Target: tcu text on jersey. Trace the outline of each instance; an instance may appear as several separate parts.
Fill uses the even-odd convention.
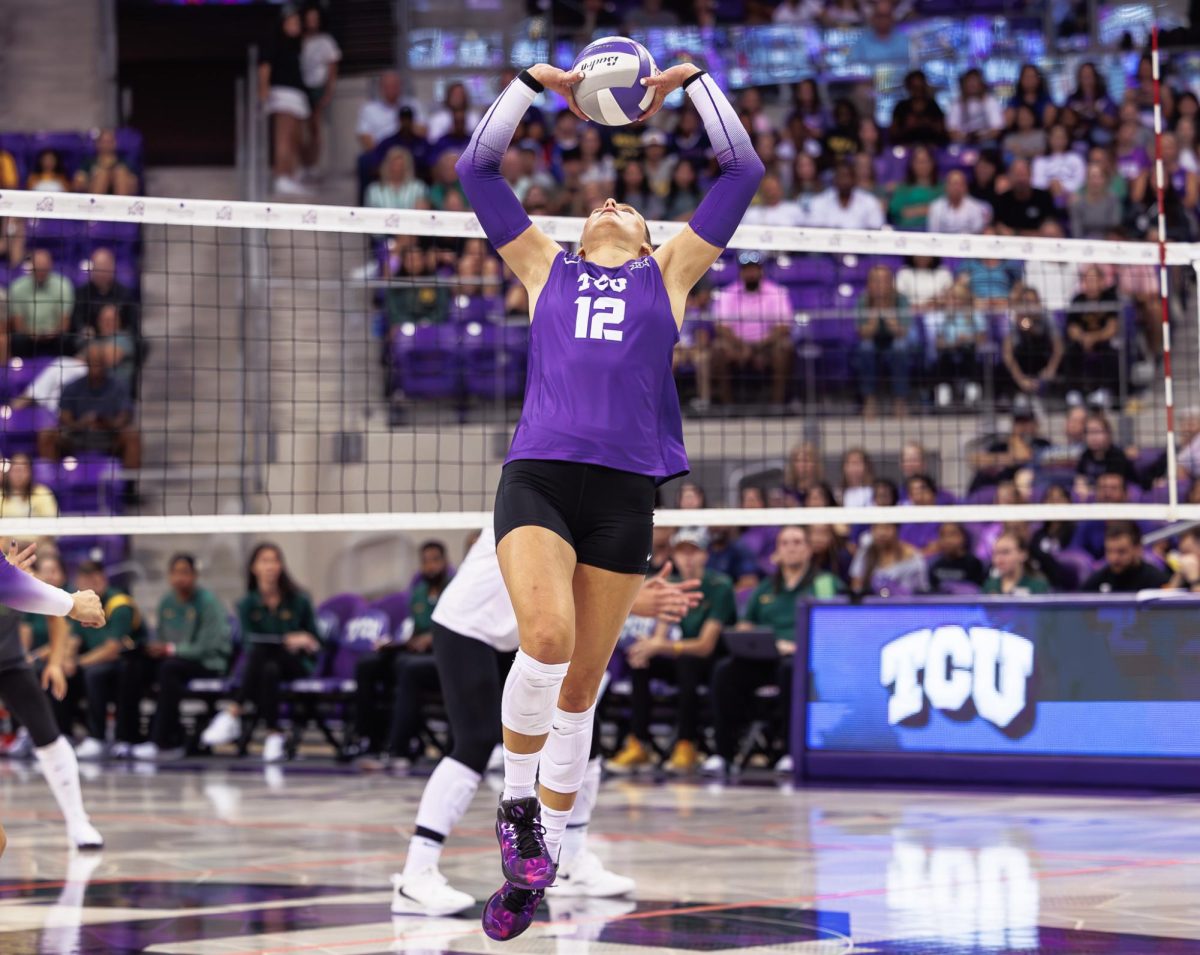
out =
[[[625,319],[625,300],[606,295],[594,298],[582,295],[574,299],[577,307],[574,338],[619,342],[623,340],[623,333],[618,327]],[[622,294],[627,286],[627,279],[623,277],[614,278],[604,275],[593,277],[582,273],[578,278],[578,288],[580,292],[592,290]]]
[[[904,634],[883,646],[880,658],[880,683],[891,690],[888,706],[888,723],[894,726],[925,714],[926,704],[953,715],[962,715],[971,702],[978,715],[1004,731],[1026,710],[1028,681],[1033,672],[1034,648],[1032,641],[1022,636],[988,627],[964,627],[951,625],[923,629]]]

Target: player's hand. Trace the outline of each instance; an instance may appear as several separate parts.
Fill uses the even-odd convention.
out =
[[[701,581],[697,579],[679,582],[671,582],[666,579],[672,568],[671,562],[667,561],[657,575],[645,581],[635,601],[632,613],[643,616],[651,616],[670,622],[678,622],[691,609],[700,603],[702,597],[700,590]]]
[[[65,697],[67,690],[67,678],[61,666],[55,663],[48,663],[42,672],[41,683],[43,689],[49,691],[57,701],[62,701]]]
[[[638,121],[643,121],[652,116],[661,109],[667,95],[679,88],[692,76],[702,71],[693,64],[681,64],[662,71],[657,71],[649,77],[644,78],[641,82],[645,87],[653,89],[655,93],[654,97],[646,111],[639,116]]]
[[[547,89],[563,97],[567,102],[569,108],[576,116],[585,121],[590,120],[577,105],[572,88],[584,79],[584,73],[577,71],[565,71],[548,64],[542,63],[529,68],[530,75]]]
[[[778,640],[776,642],[777,650],[781,656],[792,656],[795,652],[795,645],[792,641]]]
[[[104,626],[105,622],[105,614],[99,597],[92,590],[83,590],[72,594],[73,605],[71,611],[66,615],[71,619],[78,621],[85,627],[96,628]]]
[[[304,653],[315,654],[320,650],[320,644],[313,635],[302,631],[287,633],[284,637],[284,646],[291,653]]]
[[[7,561],[18,569],[31,574],[36,558],[37,543],[33,541],[20,551],[17,540],[11,540],[4,557]]]

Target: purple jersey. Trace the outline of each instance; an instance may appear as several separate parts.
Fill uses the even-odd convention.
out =
[[[678,396],[672,372],[672,354],[679,335],[658,263],[651,257],[635,259],[618,268],[605,268],[561,252],[553,261],[547,282],[536,303],[531,331],[524,406],[506,462],[527,459],[552,460],[593,464],[654,477],[660,483],[688,471]]]

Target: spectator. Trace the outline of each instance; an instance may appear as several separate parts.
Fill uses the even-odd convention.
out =
[[[366,190],[365,205],[376,208],[411,209],[429,207],[429,193],[427,185],[415,176],[413,155],[406,149],[399,146],[392,146],[387,150],[380,168],[380,180],[369,185]]]
[[[617,177],[615,161],[605,147],[599,131],[593,125],[587,125],[580,136],[580,148],[584,169],[580,178],[581,184],[598,183],[609,189],[615,184]]]
[[[774,556],[779,527],[767,525],[751,525],[743,528],[738,540],[743,549],[754,558],[760,575],[767,576],[772,572]],[[743,509],[762,509],[768,506],[766,489],[759,484],[743,484],[739,490],[739,507]],[[778,506],[787,506],[781,500]]]
[[[638,5],[626,11],[624,19],[624,31],[629,35],[652,28],[667,28],[679,26],[679,18],[673,11],[665,8],[663,0],[643,0]],[[812,0],[799,0],[802,4]]]
[[[841,588],[836,578],[813,567],[811,549],[806,528],[794,526],[780,529],[775,574],[758,585],[751,596],[742,621],[736,629],[760,627],[775,631],[779,660],[754,660],[733,655],[718,662],[713,670],[712,689],[716,753],[703,763],[702,772],[722,775],[729,771],[737,748],[740,726],[754,692],[760,686],[774,684],[780,687],[783,751],[789,752],[790,721],[796,626],[796,604],[801,598],[826,599],[836,596]],[[776,765],[778,771],[791,771],[789,759]]]
[[[1090,414],[1083,405],[1068,408],[1064,422],[1064,442],[1058,445],[1048,446],[1039,456],[1039,466],[1044,469],[1068,469],[1073,471],[1086,447],[1085,439],[1087,420]]]
[[[0,262],[6,261],[14,267],[24,259],[25,239],[25,220],[18,217],[0,217]],[[16,160],[12,153],[0,147],[0,190],[6,191],[20,189],[22,185]],[[0,322],[4,317],[4,289],[0,285]]]
[[[897,186],[893,193],[889,209],[890,218],[898,229],[920,231],[926,228],[930,204],[942,195],[943,189],[938,180],[938,170],[931,151],[923,145],[917,145],[910,152],[905,181]]]
[[[287,571],[281,550],[275,544],[259,543],[252,552],[247,567],[247,594],[238,602],[237,609],[246,660],[241,685],[235,690],[231,704],[219,713],[201,735],[204,746],[213,747],[240,741],[243,736],[241,715],[248,701],[255,705],[256,719],[266,723],[267,733],[261,754],[265,763],[279,762],[286,757],[285,739],[279,724],[280,689],[283,682],[311,675],[321,643],[311,602],[307,594],[295,585]]]
[[[701,190],[696,166],[692,160],[683,158],[676,163],[672,173],[670,189],[666,201],[666,218],[676,221],[689,221],[703,195]]]
[[[823,152],[834,163],[842,162],[862,149],[862,144],[859,137],[860,121],[858,110],[849,99],[841,98],[834,102],[832,110],[832,122],[822,141]]]
[[[272,118],[272,130],[274,190],[281,195],[303,196],[309,193],[297,178],[303,130],[312,113],[301,67],[302,25],[300,14],[290,7],[283,7],[279,28],[258,71],[259,100]]]
[[[952,405],[956,392],[970,406],[976,405],[982,393],[978,383],[980,370],[977,351],[987,343],[988,327],[984,314],[977,310],[969,281],[958,280],[948,292],[946,308],[926,315],[926,335],[932,332],[936,358],[934,373],[939,383],[935,391],[937,405],[944,408]]]
[[[1039,452],[1049,446],[1050,442],[1039,434],[1039,426],[1032,404],[1027,400],[1018,400],[1013,403],[1011,429],[1008,435],[997,434],[990,437],[981,450],[971,454],[970,459],[977,472],[969,489],[973,492],[1013,478],[1017,471],[1035,461]]]
[[[428,152],[432,162],[436,162],[439,157],[446,153],[453,153],[457,158],[469,144],[471,136],[470,115],[466,109],[457,108],[451,112],[449,129],[439,137],[435,139],[430,137],[431,146]]]
[[[85,628],[74,621],[71,626],[80,651],[77,662],[76,700],[81,689],[86,697],[88,735],[76,749],[79,760],[99,760],[108,754],[115,758],[127,758],[139,734],[139,712],[135,700],[142,687],[139,655],[133,652],[143,645],[145,634],[139,610],[128,594],[110,585],[102,564],[89,560],[80,564],[76,573],[76,585],[78,590],[92,590],[99,595],[105,612],[105,625],[100,628]],[[107,744],[107,712],[110,702],[116,705],[115,743],[110,752]]]
[[[87,372],[86,362],[73,356],[64,356],[53,360],[40,372],[20,395],[10,401],[10,405],[14,410],[37,405],[58,414],[62,390],[66,386],[86,376]]]
[[[824,192],[826,187],[821,177],[817,161],[814,157],[807,153],[799,153],[793,164],[792,197],[799,207],[804,224],[809,225],[813,223],[814,203]]]
[[[314,175],[320,160],[323,115],[332,102],[342,53],[334,38],[324,30],[322,10],[316,6],[310,6],[303,12],[303,36],[301,54],[301,71],[311,110],[307,125],[305,142],[302,152],[303,164],[310,177]]]
[[[85,160],[75,174],[73,184],[74,191],[104,195],[134,196],[139,193],[139,177],[118,155],[116,135],[112,129],[103,129],[95,139],[95,155]]]
[[[822,25],[828,28],[844,28],[861,26],[867,21],[862,6],[861,0],[829,0],[825,3],[821,19]]]
[[[670,773],[688,774],[701,762],[696,746],[700,738],[698,719],[700,686],[709,683],[722,629],[737,622],[734,588],[729,578],[707,569],[708,532],[701,527],[681,528],[672,538],[673,580],[700,580],[701,602],[687,613],[675,628],[660,620],[651,636],[633,643],[627,651],[632,683],[632,709],[629,734],[621,751],[607,764],[615,772],[629,772],[651,764],[651,680],[665,680],[676,686],[676,738],[665,768]]]
[[[1024,277],[1024,283],[1038,292],[1043,307],[1049,312],[1062,312],[1068,308],[1079,287],[1079,267],[1077,263],[1047,261],[1040,261]],[[1037,234],[1042,238],[1059,239],[1064,238],[1064,231],[1057,219],[1047,218],[1042,224]]]
[[[646,181],[644,170],[640,162],[630,161],[625,164],[620,173],[616,191],[616,197],[619,202],[629,204],[640,210],[648,207],[652,201]],[[655,217],[647,213],[647,218]]]
[[[866,452],[859,448],[851,448],[844,453],[841,466],[841,494],[842,506],[849,508],[870,506],[874,503],[873,484],[874,479],[872,462]]]
[[[8,310],[9,347],[12,354],[24,357],[49,356],[59,355],[73,351],[73,339],[69,332],[75,301],[74,289],[68,280],[54,269],[54,262],[49,250],[37,249],[33,252],[31,272],[15,280],[9,289]]]
[[[853,157],[852,161],[855,172],[855,183],[857,188],[862,190],[873,196],[883,206],[890,200],[889,186],[879,182],[876,174],[875,161],[867,152],[859,152]]]
[[[91,340],[92,345],[104,348],[111,375],[129,394],[133,394],[133,383],[136,366],[136,346],[133,338],[120,324],[120,313],[116,305],[106,305],[98,312],[97,329]]]
[[[897,524],[876,524],[870,529],[870,542],[860,548],[851,567],[851,587],[853,592],[884,596],[926,593],[929,589],[928,573],[925,560],[917,549],[900,539]]]
[[[677,509],[703,509],[707,507],[706,494],[702,486],[695,481],[687,480],[682,480],[679,485],[675,505]]]
[[[1123,472],[1104,472],[1097,476],[1094,483],[1094,502],[1100,504],[1120,504],[1129,503],[1127,480]],[[1104,557],[1105,549],[1105,522],[1090,520],[1079,522],[1074,542],[1075,547],[1086,551],[1098,560]]]
[[[973,552],[970,537],[965,527],[952,523],[942,523],[938,529],[933,556],[928,572],[932,591],[936,593],[953,593],[953,586],[970,585],[981,589],[988,574],[983,564]]]
[[[923,145],[943,148],[949,141],[944,114],[934,98],[925,74],[918,69],[907,73],[903,86],[908,96],[897,103],[894,109],[889,137],[894,145]]]
[[[804,441],[793,446],[790,451],[784,471],[784,490],[794,504],[803,504],[809,489],[823,481],[823,465],[818,447],[814,441]]]
[[[1083,63],[1077,68],[1075,89],[1067,99],[1066,106],[1079,117],[1081,137],[1094,144],[1105,145],[1111,142],[1118,122],[1118,109],[1109,96],[1106,83],[1094,64],[1089,61]]]
[[[457,126],[464,131],[468,139],[481,117],[479,110],[471,105],[466,87],[463,83],[455,81],[446,86],[443,104],[430,115],[426,137],[434,143],[450,133]]]
[[[360,658],[355,668],[355,731],[357,739],[350,749],[350,755],[363,757],[359,765],[365,769],[408,769],[419,757],[420,700],[422,691],[438,688],[436,666],[432,654],[432,615],[440,597],[451,577],[445,546],[440,541],[426,541],[421,545],[419,578],[412,588],[410,598],[410,615],[404,626],[404,631],[412,630],[408,639],[383,643],[375,651]],[[378,718],[381,702],[391,698],[389,721],[385,731]]]
[[[75,289],[71,331],[76,335],[98,330],[98,316],[101,309],[108,305],[116,306],[120,313],[119,325],[136,338],[141,336],[140,312],[137,292],[116,280],[116,261],[112,251],[106,248],[98,248],[92,253],[87,282]]]
[[[809,77],[800,81],[793,86],[792,111],[789,121],[797,118],[802,122],[808,136],[819,141],[830,121],[822,100],[820,87],[814,78]]]
[[[1122,220],[1122,203],[1109,187],[1104,169],[1099,163],[1090,163],[1087,168],[1084,189],[1070,198],[1070,221],[1072,238],[1097,239],[1105,238],[1112,229],[1119,227]]]
[[[184,754],[180,707],[191,679],[222,678],[228,669],[233,650],[228,615],[220,600],[208,590],[199,586],[195,557],[179,552],[168,561],[168,581],[171,589],[159,602],[156,639],[146,644],[141,686],[129,687],[139,699],[128,701],[130,707],[139,705],[141,696],[153,681],[158,683],[159,691],[149,741],[133,747],[132,755],[136,760],[148,761],[176,759]]]
[[[1104,565],[1085,581],[1081,589],[1087,593],[1135,593],[1140,591],[1161,588],[1168,582],[1170,575],[1159,567],[1146,563],[1143,558],[1141,531],[1134,521],[1110,521],[1106,527],[1104,545]]]
[[[1015,112],[1022,106],[1029,107],[1034,117],[1037,128],[1047,128],[1055,122],[1057,110],[1049,95],[1047,82],[1041,70],[1029,62],[1021,67],[1015,92],[1007,107],[1005,119],[1007,126],[1013,126],[1015,121]]]
[[[396,133],[398,129],[399,110],[403,107],[409,109],[417,126],[421,125],[422,114],[419,101],[404,97],[401,76],[397,71],[388,70],[380,76],[377,98],[367,101],[359,110],[356,126],[356,133],[360,150],[364,153],[371,153],[376,146]]]
[[[911,319],[906,298],[897,293],[891,269],[884,265],[875,265],[869,271],[866,290],[859,299],[857,324],[859,341],[855,355],[859,384],[864,397],[864,416],[875,417],[879,412],[876,396],[880,379],[887,377],[893,400],[893,414],[906,415],[909,389]]]
[[[1066,333],[1067,340],[1064,364],[1064,375],[1068,392],[1068,403],[1082,403],[1083,395],[1099,392],[1106,396],[1117,384],[1119,355],[1114,346],[1120,327],[1120,307],[1115,288],[1104,286],[1102,271],[1093,264],[1083,269],[1081,290],[1073,299],[1067,320]]]
[[[1057,591],[1074,590],[1080,582],[1057,558],[1060,553],[1071,548],[1077,534],[1077,526],[1074,522],[1054,520],[1043,522],[1032,536],[1029,548],[1029,565],[1048,580],[1051,587]],[[1047,487],[1041,503],[1049,505],[1072,504],[1070,491],[1065,484],[1055,482]]]
[[[833,490],[829,483],[823,480],[810,485],[801,503],[805,507],[838,507],[838,502]]]
[[[733,400],[733,376],[735,369],[752,369],[757,375],[769,370],[771,381],[771,402],[777,405],[784,405],[796,352],[791,337],[791,305],[786,290],[781,286],[763,277],[762,257],[758,252],[744,251],[739,254],[739,282],[717,294],[713,315],[718,323],[712,358],[718,396],[723,403],[730,405]]]
[[[60,400],[58,428],[44,430],[38,434],[39,455],[50,460],[60,460],[65,455],[83,452],[98,452],[120,457],[124,469],[140,468],[141,450],[140,435],[133,423],[132,405],[129,393],[110,373],[110,350],[103,345],[93,344],[86,349],[87,374],[63,388]]]
[[[933,199],[929,205],[927,227],[929,232],[957,234],[977,234],[982,232],[992,219],[992,208],[986,203],[971,196],[968,191],[968,182],[965,172],[955,169],[946,175],[944,194]]]
[[[1095,491],[1097,481],[1102,474],[1118,474],[1123,476],[1128,483],[1137,483],[1137,475],[1133,464],[1122,450],[1114,445],[1111,424],[1102,412],[1095,412],[1088,415],[1085,430],[1085,449],[1080,456],[1076,468],[1076,495],[1085,499]]]
[[[1178,119],[1173,131],[1177,142],[1180,169],[1193,174],[1200,172],[1200,156],[1197,151],[1197,136],[1196,121],[1190,117],[1183,117]]]
[[[57,517],[59,513],[58,505],[53,492],[49,487],[34,482],[32,461],[28,453],[18,452],[11,455],[0,481],[0,518],[38,517]]]
[[[937,524],[925,522],[902,525],[899,532],[900,539],[909,544],[927,557],[937,552],[939,531]],[[938,503],[937,496],[938,489],[933,479],[928,474],[917,474],[908,478],[905,483],[907,506],[933,506]]]
[[[824,0],[781,0],[772,13],[772,22],[778,26],[807,26],[819,23],[825,4]]]
[[[722,574],[732,580],[736,591],[740,592],[758,586],[759,576],[756,560],[737,542],[735,529],[724,527],[712,527],[710,531],[708,551],[708,568],[711,572]],[[670,533],[665,536],[669,547]]]
[[[986,312],[998,312],[1007,310],[1010,294],[1015,283],[1020,277],[1021,264],[992,258],[966,260],[957,274],[957,282],[965,279],[978,308]],[[983,235],[995,235],[1001,230],[989,225],[983,231]]]
[[[1020,290],[1010,325],[1002,345],[1002,362],[1008,377],[1010,394],[1021,393],[1033,398],[1049,390],[1055,381],[1064,353],[1063,347],[1056,323],[1049,319],[1039,300],[1037,291],[1028,285]]]
[[[910,58],[908,39],[895,31],[894,4],[889,0],[876,0],[870,15],[868,28],[859,38],[851,49],[848,58],[848,62],[873,71],[879,67],[907,64]]]
[[[1114,151],[1114,164],[1117,172],[1122,179],[1129,182],[1135,181],[1149,170],[1151,166],[1150,158],[1140,138],[1141,130],[1136,122],[1123,122],[1118,126]]]
[[[931,473],[927,465],[927,457],[925,449],[919,442],[910,440],[905,442],[902,447],[899,460],[901,477],[902,481],[907,482],[910,478]],[[938,503],[951,503],[953,498],[943,498],[942,494],[938,492],[937,497]]]
[[[439,284],[429,254],[413,244],[402,251],[398,270],[391,256],[385,263],[385,278],[398,278],[398,286],[387,289],[386,302],[390,333],[393,338],[405,323],[441,324],[447,319],[449,305],[449,290],[445,285]]]
[[[968,192],[974,198],[985,203],[994,210],[999,197],[998,189],[1002,182],[999,174],[1001,161],[998,152],[985,148],[980,153],[970,173]]]
[[[910,257],[907,264],[896,273],[896,291],[907,300],[914,311],[918,312],[942,307],[954,282],[953,276],[937,257],[917,255]]]
[[[435,209],[445,209],[449,207],[449,193],[457,193],[466,208],[466,198],[454,166],[458,156],[454,151],[448,151],[438,156],[431,166],[431,184],[429,190],[429,199]]]
[[[1029,163],[1022,158],[1013,161],[1008,170],[1010,189],[999,195],[994,206],[995,220],[997,224],[1014,233],[1026,235],[1036,234],[1042,223],[1056,215],[1055,203],[1049,192],[1033,187]]]
[[[1171,577],[1165,586],[1168,589],[1195,592],[1200,588],[1200,527],[1192,526],[1180,533],[1176,550],[1168,557],[1168,564],[1173,572]]]
[[[959,97],[951,105],[947,120],[950,139],[954,142],[978,146],[992,145],[996,143],[1005,125],[1001,106],[988,87],[981,70],[972,67],[959,76]]]
[[[743,218],[744,223],[754,225],[791,227],[801,226],[805,224],[804,216],[799,205],[794,202],[786,200],[782,183],[778,177],[766,175],[760,184],[758,203],[750,207]]]
[[[1029,106],[1021,105],[1016,108],[1014,121],[1002,141],[1004,152],[1015,159],[1031,160],[1046,153],[1048,138],[1045,130],[1038,126],[1034,112]]]
[[[33,191],[50,192],[67,192],[70,188],[70,182],[60,156],[52,149],[43,149],[37,153],[32,169],[27,177],[26,188]]]
[[[983,589],[988,595],[1025,596],[1043,595],[1050,592],[1048,581],[1029,567],[1027,546],[1021,536],[1014,532],[1005,532],[998,537],[992,551],[992,567]]]
[[[1168,132],[1163,134],[1161,143],[1165,181],[1184,210],[1192,214],[1200,203],[1200,176],[1182,167],[1178,141],[1174,134]],[[1130,201],[1135,204],[1156,202],[1154,170],[1147,169],[1134,179],[1130,188]],[[1164,194],[1164,202],[1169,204],[1171,196]]]
[[[1049,129],[1045,154],[1033,158],[1031,177],[1034,188],[1047,190],[1060,205],[1084,187],[1086,168],[1083,158],[1071,149],[1070,137],[1063,125],[1055,125]]]

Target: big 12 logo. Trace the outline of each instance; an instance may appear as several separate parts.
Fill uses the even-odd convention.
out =
[[[947,625],[908,632],[884,645],[880,656],[880,684],[891,689],[888,705],[888,724],[925,725],[930,706],[962,721],[976,714],[1014,738],[1024,735],[1032,726],[1032,719],[1017,719],[1033,712],[1027,692],[1034,662],[1034,643],[1023,636],[989,627]]]

